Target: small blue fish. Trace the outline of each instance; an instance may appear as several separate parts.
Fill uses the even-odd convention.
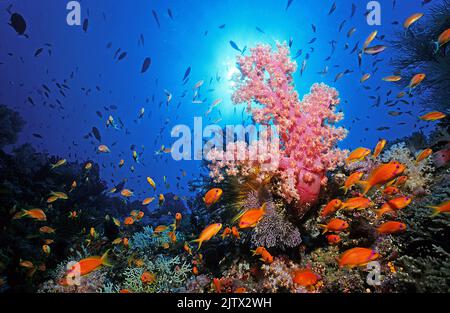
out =
[[[231,47],[236,50],[242,53],[242,51],[234,41],[230,40],[229,42]]]

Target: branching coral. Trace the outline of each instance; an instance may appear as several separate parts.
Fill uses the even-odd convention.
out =
[[[170,228],[158,234],[154,234],[152,226],[145,226],[141,232],[137,232],[133,234],[132,238],[130,240],[129,245],[132,250],[145,250],[147,249],[151,250],[162,246],[165,244],[171,243],[171,240],[169,236]],[[178,241],[180,242],[184,241],[184,237],[182,233],[176,231],[176,236]]]
[[[182,286],[190,276],[191,272],[191,266],[186,262],[182,262],[179,256],[172,257],[168,257],[161,255],[159,255],[153,258],[144,257],[144,265],[141,267],[130,267],[126,268],[123,275],[124,277],[123,288],[135,293],[171,292],[174,288],[178,288]],[[141,275],[146,271],[150,272],[155,275],[155,281],[152,283],[143,283],[141,280]]]
[[[316,201],[320,190],[320,186],[326,184],[327,180],[325,174],[327,170],[332,170],[343,161],[346,152],[335,147],[337,143],[345,137],[347,132],[344,128],[333,126],[343,118],[343,113],[335,113],[335,108],[339,101],[337,91],[323,84],[317,84],[313,85],[310,92],[300,101],[293,85],[293,74],[296,69],[296,63],[290,60],[287,44],[277,44],[277,51],[272,51],[270,46],[259,45],[252,49],[250,55],[237,58],[242,77],[232,98],[234,103],[246,102],[255,122],[264,125],[273,124],[277,126],[281,142],[280,160],[278,170],[272,173],[280,176],[279,189],[283,197],[289,202],[295,199],[303,203],[311,203]],[[217,155],[213,155],[211,169],[213,176],[221,178],[220,169],[224,169],[229,176],[236,173],[235,169],[229,170],[230,160],[223,162],[218,161]],[[259,158],[251,160],[251,166],[245,167],[245,171],[258,164]],[[232,143],[229,148],[236,149],[236,144]],[[248,149],[243,144],[239,144],[241,149]],[[262,160],[267,161],[263,153]],[[273,171],[273,165],[271,165],[269,171]]]
[[[429,158],[417,163],[414,157],[406,146],[404,142],[401,142],[392,146],[387,150],[383,153],[381,158],[383,162],[387,162],[395,160],[405,165],[406,167],[404,174],[408,176],[405,186],[406,190],[412,193],[419,193],[423,191],[428,191],[429,193],[428,186],[432,179],[432,173],[434,169]]]
[[[403,271],[398,272],[398,280],[401,285],[405,285],[410,288],[402,287],[411,292],[442,292],[446,293],[450,292],[450,254],[441,248],[436,246],[432,246],[437,256],[412,257],[410,256],[403,256],[398,259],[398,264],[401,264]]]

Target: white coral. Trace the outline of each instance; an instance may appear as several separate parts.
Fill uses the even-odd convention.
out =
[[[382,162],[397,161],[405,165],[406,167],[404,174],[408,176],[408,178],[404,186],[409,192],[416,192],[422,190],[429,192],[428,186],[432,180],[432,172],[434,171],[434,167],[432,166],[432,162],[430,158],[425,159],[420,162],[416,163],[415,158],[410,151],[406,146],[404,142],[400,142],[400,143],[392,145],[389,149],[384,152],[381,158]]]

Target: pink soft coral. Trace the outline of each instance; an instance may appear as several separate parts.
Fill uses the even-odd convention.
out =
[[[346,137],[347,131],[341,127],[335,127],[334,124],[343,118],[343,113],[335,113],[335,107],[339,102],[337,91],[322,83],[313,85],[310,92],[300,101],[294,87],[292,75],[297,68],[296,63],[290,60],[288,47],[284,44],[277,44],[277,51],[272,51],[271,47],[266,45],[259,45],[252,49],[249,56],[237,57],[242,76],[237,88],[232,97],[234,103],[246,102],[255,122],[265,125],[276,124],[281,138],[280,162],[276,173],[280,178],[280,188],[284,197],[289,201],[296,199],[303,203],[314,203],[317,199],[321,185],[325,185],[327,181],[325,174],[327,170],[332,170],[344,160],[347,152],[336,148],[336,143]],[[217,169],[213,166],[214,176],[218,174]],[[258,107],[252,107],[252,103],[257,103]]]

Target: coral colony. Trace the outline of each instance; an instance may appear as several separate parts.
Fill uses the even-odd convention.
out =
[[[305,95],[300,102],[294,88],[292,75],[296,69],[296,63],[291,61],[289,57],[289,50],[286,44],[277,44],[277,51],[273,53],[270,46],[259,45],[251,50],[251,55],[239,57],[238,62],[241,70],[242,78],[232,98],[235,103],[246,102],[256,123],[265,124],[273,123],[277,125],[281,140],[281,149],[279,157],[280,166],[265,167],[260,175],[280,175],[279,189],[283,197],[289,202],[295,199],[302,203],[316,203],[321,186],[326,185],[327,181],[326,172],[335,169],[337,165],[342,165],[347,152],[335,147],[337,143],[345,137],[347,132],[344,128],[333,126],[343,118],[343,113],[335,113],[335,108],[339,103],[338,94],[336,90],[323,84],[316,84],[312,86],[310,94]],[[223,162],[215,162],[215,154],[211,153],[208,157],[213,161],[211,167],[211,174],[219,180],[223,178],[220,173],[219,168],[225,168],[228,175],[237,174],[236,164]],[[241,171],[246,172],[256,164],[273,159],[273,156],[261,154],[256,162],[249,162],[245,165],[240,162]],[[244,143],[232,144],[226,147],[227,151],[241,150],[246,148]],[[251,107],[254,101],[263,107]],[[267,149],[269,153],[274,149]]]

